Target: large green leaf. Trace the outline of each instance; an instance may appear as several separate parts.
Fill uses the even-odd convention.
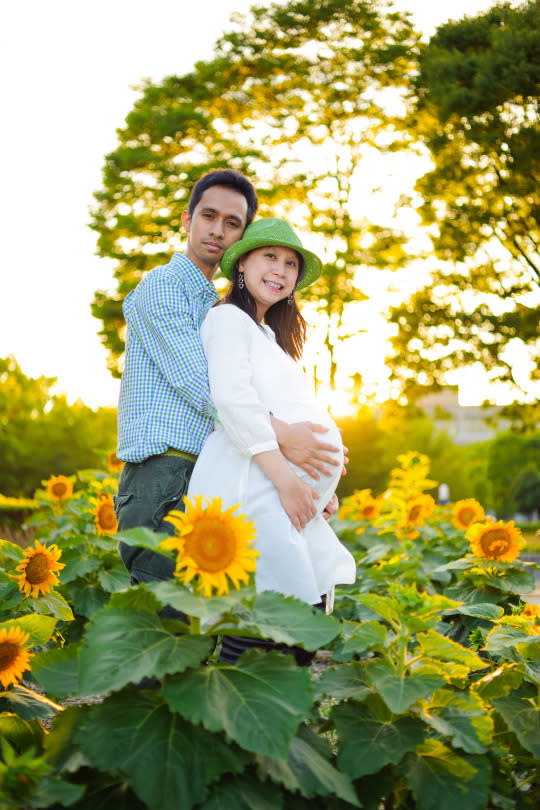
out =
[[[79,655],[80,649],[78,644],[69,644],[62,648],[50,650],[37,654],[32,661],[32,675],[45,692],[58,698],[64,698],[77,692],[78,687]]]
[[[14,710],[4,709],[5,702],[0,697],[0,739],[5,739],[13,746],[20,750],[25,750],[32,746],[38,751],[41,746],[44,734],[44,730],[39,723],[26,720],[16,714]]]
[[[101,563],[98,556],[92,556],[87,553],[82,555],[80,548],[69,548],[62,552],[61,561],[65,566],[60,573],[60,580],[62,584],[66,584],[78,578],[86,575],[99,569]]]
[[[433,691],[445,683],[444,678],[435,674],[399,673],[395,671],[389,663],[383,660],[376,660],[367,662],[365,670],[367,679],[380,694],[391,711],[397,714],[403,713],[418,700],[427,698]]]
[[[147,582],[144,587],[156,596],[162,606],[169,605],[177,610],[190,616],[194,616],[203,620],[216,620],[223,613],[231,610],[239,604],[244,594],[251,592],[247,589],[240,591],[232,591],[228,596],[207,598],[201,595],[193,593],[190,589],[175,581]]]
[[[275,592],[267,591],[256,595],[251,607],[240,605],[232,610],[232,621],[228,624],[225,618],[220,630],[224,633],[237,634],[247,633],[290,645],[300,644],[307,650],[314,651],[333,640],[341,632],[340,624],[333,618],[315,610],[309,605],[293,597],[285,597]]]
[[[336,648],[336,660],[348,660],[355,655],[361,655],[368,651],[385,651],[388,644],[388,634],[386,626],[380,622],[374,621],[367,621],[357,625],[351,635],[341,644]]]
[[[463,578],[457,582],[447,587],[443,593],[453,599],[470,604],[483,604],[488,603],[493,604],[497,604],[501,598],[501,591],[494,587],[490,587],[484,584],[481,588],[476,582],[472,581],[467,578]]]
[[[455,608],[453,612],[481,619],[496,620],[502,616],[504,612],[503,608],[495,604],[489,603],[475,603],[477,604],[463,605]]]
[[[324,672],[316,683],[316,693],[318,698],[328,695],[335,699],[340,700],[355,699],[359,701],[363,700],[366,696],[372,692],[372,688],[366,681],[364,669],[364,665],[358,662],[351,662],[328,670]]]
[[[437,740],[427,740],[424,744],[418,747],[416,753],[409,755],[406,765],[406,775],[416,801],[417,810],[454,810],[458,807],[462,810],[485,810],[488,804],[491,769],[486,757],[460,757]]]
[[[91,780],[91,784],[87,786],[86,792],[77,802],[67,805],[73,810],[146,810],[147,805],[142,803],[128,786],[124,782],[116,783],[110,783],[103,785],[99,782],[99,774],[92,774]]]
[[[424,653],[437,660],[456,662],[473,670],[479,670],[487,667],[488,663],[471,650],[466,648],[434,630],[430,630],[424,633],[418,634],[417,640]]]
[[[75,802],[84,794],[84,786],[67,782],[55,775],[51,774],[44,777],[39,781],[36,792],[29,802],[29,807],[34,808],[44,808],[53,805],[65,807],[73,807]]]
[[[214,643],[210,636],[187,635],[177,636],[166,631],[157,615],[139,611],[127,611],[109,608],[96,614],[88,624],[84,644],[80,657],[80,672],[79,695],[90,695],[119,689],[131,682],[136,683],[146,676],[160,678],[167,673],[182,672],[188,667],[195,667],[211,653]]]
[[[55,716],[63,708],[46,697],[36,692],[21,685],[15,685],[14,687],[5,692],[1,693],[0,702],[0,711],[12,712],[25,720],[47,720]]]
[[[516,735],[521,744],[534,755],[536,759],[540,761],[540,709],[538,705],[538,689],[530,685],[525,685],[517,692],[504,697],[493,700],[493,704],[497,711],[501,714],[507,725]]]
[[[161,702],[157,695],[132,691],[112,696],[91,709],[86,720],[76,734],[76,740],[93,765],[103,770],[122,773],[135,792],[150,810],[187,810],[205,798],[205,787],[223,773],[239,773],[244,769],[247,759],[246,753],[200,727],[191,725]]]
[[[400,614],[399,607],[396,600],[378,595],[373,593],[359,595],[357,598],[359,602],[374,612],[390,623],[396,625],[400,623]]]
[[[535,577],[533,572],[512,566],[509,570],[498,571],[493,573],[486,578],[487,583],[505,592],[517,594],[526,594],[535,591]]]
[[[67,586],[68,597],[73,607],[75,612],[89,618],[96,612],[104,607],[107,603],[110,595],[99,586],[79,579]]]
[[[160,546],[161,541],[168,539],[168,535],[164,533],[157,533],[145,527],[138,527],[118,533],[112,537],[116,541],[121,541],[129,545],[133,545],[147,548],[157,552],[164,553]]]
[[[523,678],[523,670],[517,663],[503,663],[497,670],[490,672],[473,684],[472,688],[476,692],[485,700],[490,701],[498,697],[503,697],[521,685]]]
[[[508,625],[500,625],[493,628],[490,632],[487,637],[485,648],[489,652],[497,655],[507,654],[510,649],[521,643],[533,640],[540,644],[539,636],[528,635],[526,628],[519,628]]]
[[[0,539],[0,555],[3,555],[17,564],[23,560],[25,556],[24,550],[21,546],[4,539]]]
[[[253,650],[243,654],[236,666],[209,666],[168,679],[162,691],[172,709],[179,712],[193,723],[202,723],[210,731],[224,731],[243,748],[265,755],[285,759],[291,742],[301,720],[307,717],[311,707],[313,689],[308,670],[297,667],[289,656]]]
[[[51,590],[47,594],[43,595],[38,598],[30,598],[27,603],[32,611],[39,614],[49,614],[58,619],[65,621],[72,621],[74,618],[70,605],[58,591]]]
[[[128,587],[130,582],[129,575],[123,564],[120,560],[113,561],[107,558],[106,564],[106,568],[102,568],[98,573],[98,580],[103,589],[109,593],[124,590]]]
[[[245,773],[240,776],[226,776],[211,788],[211,796],[197,810],[284,810],[283,795],[279,787],[268,782],[262,783],[252,773]]]
[[[290,746],[287,760],[278,759],[257,755],[258,771],[263,778],[269,777],[275,782],[281,783],[292,792],[299,791],[307,798],[332,794],[357,807],[361,806],[349,778],[334,767],[325,755],[326,751],[315,734],[308,728],[302,725]]]
[[[411,751],[424,740],[428,730],[420,719],[409,717],[399,717],[395,720],[384,722],[377,718],[369,707],[353,702],[339,704],[332,710],[331,717],[337,730],[339,741],[339,749],[338,762],[341,768],[354,779],[369,774],[376,773],[389,763],[397,764],[407,752]]]
[[[20,628],[25,632],[29,633],[29,643],[32,645],[44,645],[49,641],[54,631],[57,619],[53,617],[34,614],[29,614],[10,620],[1,623],[0,627],[6,627],[15,626]]]
[[[423,717],[426,723],[431,726],[440,734],[451,739],[454,746],[458,747],[471,754],[484,754],[492,739],[493,721],[480,698],[472,692],[454,692],[448,689],[440,689],[433,696],[423,713]]]

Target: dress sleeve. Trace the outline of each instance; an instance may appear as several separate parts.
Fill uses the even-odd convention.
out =
[[[237,448],[243,453],[250,456],[262,452],[280,448],[271,424],[269,411],[260,398],[253,385],[252,376],[254,358],[253,343],[254,332],[258,327],[250,321],[249,317],[232,305],[221,305],[210,310],[202,326],[201,332],[202,342],[207,358],[211,397],[218,414],[219,421]]]

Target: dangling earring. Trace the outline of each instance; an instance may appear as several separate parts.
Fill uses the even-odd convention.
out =
[[[294,295],[292,291],[288,296],[287,298],[287,302],[289,306],[292,306],[294,299]]]
[[[238,286],[240,290],[243,290],[244,286],[244,276],[243,272],[239,272],[238,277]]]

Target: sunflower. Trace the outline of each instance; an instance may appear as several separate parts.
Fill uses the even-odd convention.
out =
[[[471,525],[476,522],[481,522],[485,520],[485,514],[484,509],[480,503],[472,498],[460,500],[455,503],[452,510],[453,523],[456,528],[465,530]]]
[[[248,583],[250,572],[255,571],[258,552],[252,545],[255,535],[254,523],[245,520],[245,516],[233,515],[238,505],[222,511],[221,498],[215,498],[203,505],[203,496],[194,497],[192,504],[185,496],[186,513],[175,510],[171,511],[165,519],[175,527],[176,535],[161,542],[163,548],[177,551],[176,576],[183,582],[188,583],[197,576],[199,588],[205,596],[210,597],[214,587],[218,595],[227,594],[229,590],[229,578],[238,590],[241,582]]]
[[[21,679],[23,674],[29,667],[29,661],[32,655],[24,645],[28,642],[29,634],[17,626],[13,625],[12,626],[0,628],[0,681],[4,688]]]
[[[60,501],[67,499],[73,494],[73,483],[66,477],[62,475],[54,476],[53,474],[47,482],[47,491],[49,495],[53,500]]]
[[[113,534],[117,531],[117,521],[114,509],[113,496],[101,493],[98,498],[95,509],[95,514],[94,521],[96,525],[98,535]]]
[[[540,605],[535,605],[527,603],[524,609],[520,615],[531,621],[528,629],[531,634],[540,635]]]
[[[27,549],[24,553],[26,558],[14,569],[21,573],[17,575],[9,575],[14,579],[19,579],[19,590],[27,596],[31,593],[35,599],[41,594],[45,594],[49,592],[52,586],[59,584],[59,580],[56,574],[66,566],[58,561],[62,553],[55,544],[47,546],[36,540],[33,548]]]
[[[477,556],[511,562],[519,556],[523,543],[520,529],[515,526],[513,520],[506,523],[489,521],[484,523],[473,523],[466,532],[466,538],[470,542],[473,553]]]
[[[119,472],[123,468],[124,464],[122,460],[117,457],[116,451],[112,451],[108,453],[107,461],[108,465],[111,470],[115,472]]]
[[[355,492],[344,500],[339,512],[339,518],[342,520],[348,518],[357,519],[370,520],[378,516],[380,509],[380,499],[372,496],[371,489],[364,489]]]
[[[420,495],[407,502],[406,509],[405,520],[408,527],[412,528],[424,525],[426,519],[431,513],[435,505],[434,499],[429,495]]]

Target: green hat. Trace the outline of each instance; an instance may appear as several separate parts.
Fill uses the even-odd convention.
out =
[[[257,248],[273,245],[291,248],[303,256],[305,263],[305,273],[300,282],[295,286],[298,290],[311,284],[320,276],[322,269],[322,262],[316,255],[303,247],[300,240],[287,221],[275,218],[258,219],[247,227],[241,239],[229,247],[223,256],[220,267],[222,272],[228,279],[232,280],[234,268],[241,256]]]

